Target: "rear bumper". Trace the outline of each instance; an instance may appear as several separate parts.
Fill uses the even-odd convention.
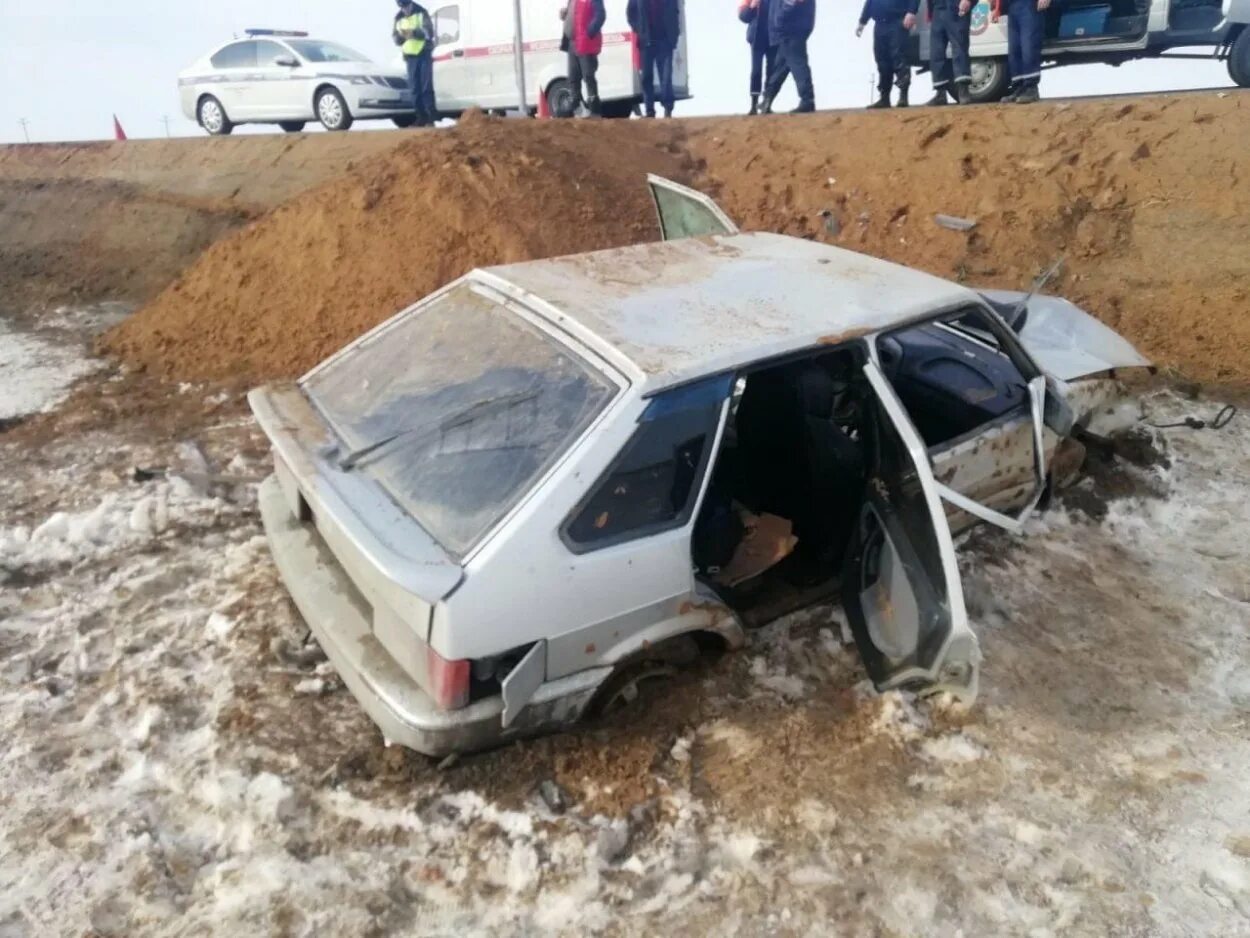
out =
[[[311,525],[302,523],[292,514],[276,477],[271,475],[259,488],[260,511],[273,557],[290,595],[341,678],[387,740],[435,757],[488,747],[512,737],[532,735],[565,727],[580,719],[597,689],[611,673],[611,668],[596,668],[541,685],[527,706],[506,730],[502,725],[503,700],[497,695],[454,711],[441,711],[373,636],[369,609]]]

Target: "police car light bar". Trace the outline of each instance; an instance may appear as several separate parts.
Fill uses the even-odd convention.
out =
[[[250,37],[266,36],[281,37],[306,37],[310,34],[305,31],[282,30],[266,29],[246,29],[245,34]]]

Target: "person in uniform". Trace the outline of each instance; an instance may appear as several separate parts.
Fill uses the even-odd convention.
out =
[[[870,19],[874,24],[873,45],[878,74],[878,98],[869,109],[891,108],[891,87],[896,84],[899,90],[898,107],[908,107],[911,70],[907,60],[907,47],[908,33],[915,23],[919,0],[866,0],[856,31],[856,37],[861,36]]]
[[[1018,103],[1032,103],[1039,100],[1042,49],[1044,34],[1044,13],[1051,5],[1051,0],[1006,0],[1006,10],[1008,17],[1008,64],[1012,87],[1004,101]],[[993,0],[992,21],[998,23],[1003,7],[1003,0]]]
[[[772,103],[787,78],[793,74],[800,102],[792,113],[809,113],[815,110],[813,80],[808,56],[807,43],[814,29],[816,16],[816,0],[771,0],[768,10],[769,41],[778,48],[777,66],[768,79],[763,107],[764,113],[772,113]]]
[[[935,94],[927,105],[940,106],[949,104],[952,98],[960,104],[970,103],[969,88],[971,80],[970,50],[972,0],[930,0],[932,19],[930,27],[930,68]]]
[[[433,59],[434,36],[432,20],[427,10],[413,0],[397,0],[398,10],[395,16],[392,35],[394,41],[401,49],[407,69],[409,91],[412,96],[416,125],[421,127],[434,125],[437,115],[433,82]]]

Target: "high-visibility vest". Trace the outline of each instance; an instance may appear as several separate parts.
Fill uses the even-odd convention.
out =
[[[418,56],[425,50],[427,40],[416,38],[408,38],[401,46],[402,53],[407,56]],[[413,15],[399,19],[395,27],[400,30],[414,30],[424,28],[424,17],[418,13],[414,13]]]

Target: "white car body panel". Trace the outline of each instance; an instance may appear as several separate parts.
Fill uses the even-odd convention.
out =
[[[1066,382],[1120,368],[1148,367],[1152,364],[1129,342],[1109,327],[1067,300],[1054,296],[1034,295],[1028,299],[1026,320],[1019,332],[1020,339],[1030,353],[1049,374]],[[999,303],[1017,303],[1026,296],[1018,292],[985,290],[981,292],[988,298]]]

